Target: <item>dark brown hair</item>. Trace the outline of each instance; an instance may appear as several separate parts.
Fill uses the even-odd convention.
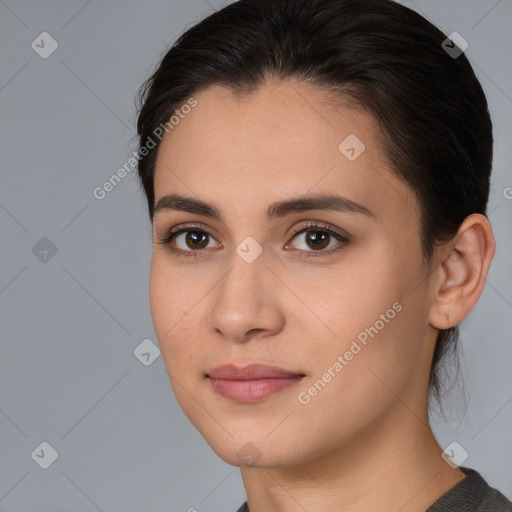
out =
[[[436,245],[453,237],[465,217],[473,213],[486,214],[492,158],[492,126],[485,95],[464,52],[455,58],[441,46],[447,36],[415,11],[390,0],[239,0],[217,11],[183,33],[164,56],[155,72],[138,90],[139,112],[137,126],[141,150],[154,135],[155,129],[168,121],[175,110],[200,91],[212,85],[228,86],[235,94],[249,94],[270,79],[291,80],[314,85],[342,98],[346,98],[373,114],[381,130],[381,146],[393,172],[414,190],[421,209],[421,237],[424,256],[429,261]],[[440,390],[439,363],[450,349],[456,350],[458,326],[439,332],[432,363],[429,383],[431,395],[439,401]],[[149,216],[152,220],[154,203],[154,170],[159,144],[143,154],[139,153],[139,177],[148,201]]]

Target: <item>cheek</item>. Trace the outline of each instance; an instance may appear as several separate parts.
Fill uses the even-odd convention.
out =
[[[149,286],[149,296],[150,310],[156,334],[161,342],[164,332],[171,328],[176,311],[174,302],[175,294],[175,283],[172,281],[170,273],[161,263],[159,257],[153,256],[150,273]]]
[[[190,419],[201,413],[194,408],[195,400],[191,400],[190,391],[194,389],[204,370],[199,363],[197,354],[203,352],[197,345],[197,320],[194,316],[193,304],[200,300],[187,296],[182,292],[183,286],[182,276],[165,261],[165,257],[154,257],[152,261],[149,282],[149,291],[150,309],[155,331],[164,362],[174,394],[181,408]]]
[[[178,360],[174,356],[182,353],[178,359],[188,358],[187,351],[191,350],[193,339],[185,333],[189,324],[188,320],[192,307],[186,293],[187,291],[177,272],[166,262],[164,257],[156,255],[152,259],[149,283],[149,297],[151,317],[164,359],[166,363]],[[184,343],[183,339],[187,339],[191,342]]]
[[[314,308],[329,327],[342,339],[348,339],[356,336],[367,327],[374,324],[379,318],[384,313],[398,300],[400,285],[393,277],[392,263],[381,258],[371,262],[357,261],[354,257],[354,261],[344,261],[344,267],[334,271],[328,276],[322,277],[323,289],[322,293],[317,292],[309,297],[314,300]]]
[[[350,271],[338,272],[329,280],[329,296],[309,295],[310,304],[316,304],[318,308],[312,307],[329,329],[325,341],[314,345],[311,355],[316,360],[315,373],[327,371],[340,355],[347,362],[341,374],[351,381],[364,384],[359,390],[371,385],[382,386],[370,370],[374,370],[376,374],[382,373],[391,386],[400,386],[413,374],[419,363],[426,326],[427,313],[420,288],[411,294],[412,284],[421,281],[420,273],[412,269],[405,269],[394,257],[381,253],[377,258],[350,265]]]
[[[347,332],[340,323],[338,335],[328,344],[317,344],[310,354],[313,370],[308,379],[300,389],[298,410],[311,418],[318,418],[319,428],[326,439],[340,439],[370,423],[396,405],[397,397],[405,397],[415,386],[415,381],[421,366],[421,340],[414,340],[413,323],[408,316],[411,312],[407,304],[397,304],[386,297],[378,307],[376,298],[375,303],[363,313],[356,313],[355,320],[346,315]],[[393,312],[387,314],[388,323],[379,318],[389,310],[389,305]]]

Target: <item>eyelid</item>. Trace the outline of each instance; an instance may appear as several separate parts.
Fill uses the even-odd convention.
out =
[[[298,227],[295,227],[291,234],[292,238],[293,237],[300,233],[305,232],[309,230],[313,231],[315,228],[319,231],[324,231],[334,236],[348,241],[350,237],[347,233],[326,223],[319,221],[307,221],[306,223]]]

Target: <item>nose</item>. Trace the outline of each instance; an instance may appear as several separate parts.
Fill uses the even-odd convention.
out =
[[[214,290],[211,314],[209,318],[210,328],[218,334],[227,340],[242,342],[271,336],[281,331],[284,325],[285,318],[279,291],[280,283],[273,270],[268,265],[267,259],[264,252],[253,262],[249,263],[235,253],[233,257],[231,267]]]

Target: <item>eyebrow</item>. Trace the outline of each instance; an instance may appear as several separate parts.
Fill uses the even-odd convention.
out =
[[[269,205],[265,213],[266,220],[268,221],[294,213],[312,210],[323,210],[344,212],[362,214],[375,219],[375,215],[365,206],[341,196],[330,194],[323,195],[314,195],[298,197],[276,202]],[[182,211],[205,216],[223,221],[222,211],[214,205],[203,200],[176,194],[172,194],[161,197],[154,207],[153,215],[162,210],[169,210]]]

